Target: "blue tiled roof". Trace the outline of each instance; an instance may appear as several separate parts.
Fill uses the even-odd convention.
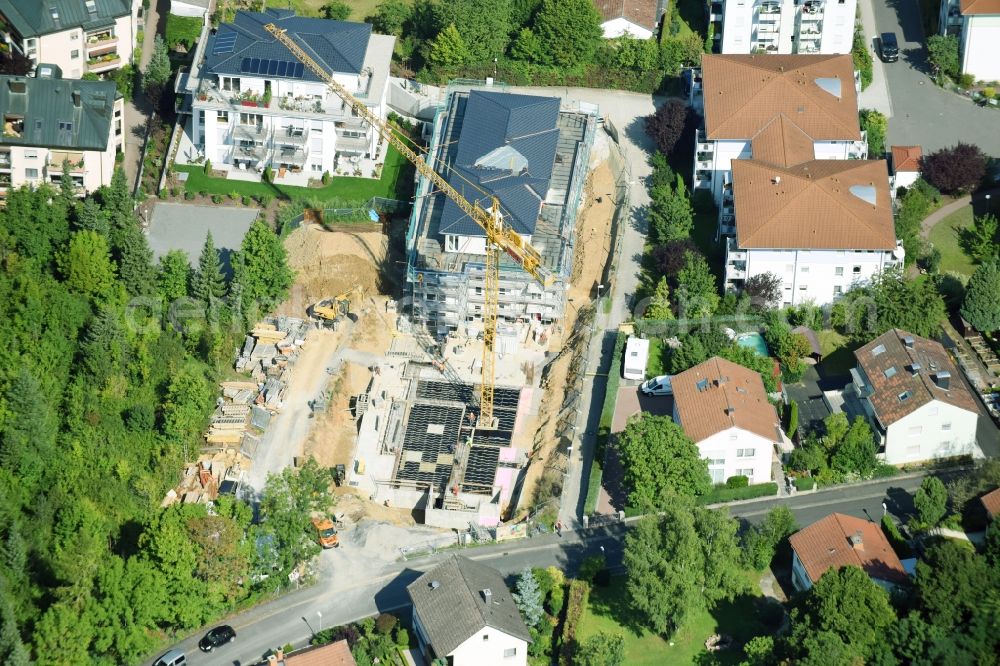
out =
[[[206,70],[212,74],[231,75],[250,75],[243,66],[245,59],[254,59],[296,63],[296,58],[263,27],[270,22],[283,29],[308,54],[327,70],[336,73],[359,74],[362,68],[371,32],[371,25],[298,16],[291,10],[269,9],[262,13],[238,11],[233,22],[222,24],[209,39],[206,50]],[[310,81],[320,81],[308,68],[301,70],[301,77],[283,77],[272,74],[268,78],[299,78]]]
[[[559,107],[559,98],[481,91],[471,91],[466,105],[452,169],[446,176],[449,182],[467,197],[489,208],[491,195],[498,198],[509,223],[517,232],[527,235],[533,234],[542,203],[547,193],[554,163],[559,134],[557,126]],[[443,206],[439,227],[440,233],[470,236],[483,236],[481,228],[448,199]],[[507,169],[477,166],[477,161],[503,146],[516,150],[528,164],[527,169],[517,174]],[[487,193],[479,192],[466,181],[470,181]]]

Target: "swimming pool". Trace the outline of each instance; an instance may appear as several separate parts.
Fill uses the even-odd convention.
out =
[[[740,334],[736,338],[737,344],[743,347],[747,347],[752,349],[760,356],[765,357],[769,357],[769,350],[762,336],[758,333],[754,332]]]

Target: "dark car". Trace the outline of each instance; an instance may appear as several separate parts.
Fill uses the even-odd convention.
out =
[[[223,625],[212,629],[203,637],[199,643],[199,648],[204,652],[210,652],[214,649],[235,640],[236,636],[236,632],[231,626]]]
[[[891,32],[881,34],[879,41],[880,45],[880,53],[881,59],[885,62],[894,62],[898,60],[899,56],[898,40],[895,33]]]

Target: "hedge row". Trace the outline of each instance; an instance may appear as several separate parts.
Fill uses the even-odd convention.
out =
[[[562,636],[560,642],[561,647],[559,663],[563,666],[571,666],[574,662],[576,642],[575,637],[579,621],[588,603],[590,588],[590,584],[580,580],[571,580],[568,587],[568,598]]]
[[[753,485],[741,488],[728,488],[723,486],[714,488],[708,493],[697,498],[698,504],[711,504],[758,498],[760,497],[777,495],[778,489],[777,483],[773,482],[768,483]]]
[[[815,479],[811,477],[795,477],[793,483],[797,490],[802,491],[810,491],[814,489],[815,485]]]
[[[882,529],[896,554],[902,559],[906,559],[912,557],[913,553],[910,546],[899,530],[897,525],[890,516],[887,514],[882,516],[881,523]]]
[[[613,420],[618,390],[620,383],[621,375],[620,371],[626,336],[623,332],[619,331],[616,338],[615,345],[608,371],[604,398],[596,441],[593,460],[588,481],[588,489],[584,509],[584,514],[592,514],[596,509],[600,491],[603,471],[604,458]]]

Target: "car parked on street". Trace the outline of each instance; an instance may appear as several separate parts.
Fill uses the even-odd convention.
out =
[[[199,648],[204,652],[210,652],[216,648],[234,641],[236,637],[236,632],[230,625],[222,625],[212,629],[203,637],[199,643]]]
[[[169,651],[161,656],[152,666],[186,666],[186,655],[180,650],[175,649]]]
[[[898,60],[899,56],[899,50],[897,37],[894,32],[881,33],[879,40],[879,51],[881,59],[885,62],[894,62]]]

